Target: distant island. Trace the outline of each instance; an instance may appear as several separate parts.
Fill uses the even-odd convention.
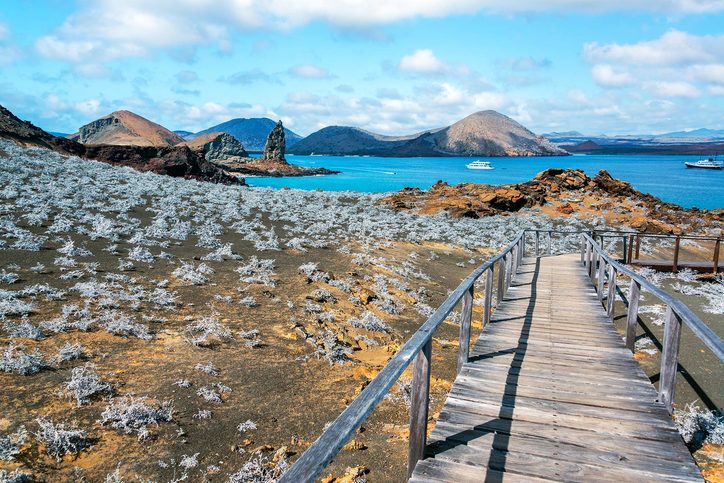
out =
[[[535,134],[514,120],[496,111],[488,110],[475,113],[449,126],[422,133],[403,136],[387,136],[374,133],[354,127],[342,126],[327,127],[311,134],[297,143],[290,149],[290,153],[301,155],[317,154],[336,155],[366,155],[390,157],[422,157],[465,156],[544,156],[567,155],[566,151],[552,144],[546,139]]]

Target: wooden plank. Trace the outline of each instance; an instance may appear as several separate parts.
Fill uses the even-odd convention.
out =
[[[443,410],[440,414],[438,420],[443,421],[468,423],[480,416],[510,420],[518,420],[541,423],[555,426],[562,434],[569,428],[588,430],[595,432],[609,432],[642,439],[650,439],[683,444],[681,437],[673,428],[669,429],[661,424],[637,421],[629,421],[591,417],[578,414],[558,413],[530,407],[522,408],[516,408],[486,401],[473,401],[454,397],[449,397]],[[595,444],[596,438],[591,434],[591,444]]]
[[[426,442],[429,399],[430,375],[432,340],[430,339],[417,354],[414,362],[412,380],[412,388],[410,410],[410,427],[408,457],[408,479],[412,474],[416,464],[424,455]]]
[[[491,481],[505,483],[540,483],[552,481],[549,480],[511,472],[502,472],[495,470],[482,468],[453,462],[434,459],[420,461],[419,468],[409,481],[417,483],[439,482],[452,483],[459,483],[462,481]]]
[[[640,455],[655,458],[660,458],[681,463],[691,463],[692,457],[686,449],[682,451],[678,440],[665,441],[642,439],[641,435],[631,435],[617,431],[615,427],[599,428],[573,428],[549,424],[538,421],[527,421],[521,418],[505,419],[486,415],[482,409],[479,414],[460,412],[451,413],[447,409],[443,409],[435,428],[430,435],[430,443],[450,438],[454,439],[462,435],[468,435],[470,440],[481,434],[495,433],[513,436],[544,438],[552,442],[575,445],[584,448],[594,447],[600,450],[634,452]]]
[[[689,465],[673,464],[660,460],[638,460],[635,465],[628,461],[622,462],[619,455],[557,444],[546,444],[538,439],[510,438],[500,435],[490,435],[488,445],[492,449],[483,451],[479,448],[458,444],[453,440],[444,445],[439,443],[438,450],[448,449],[435,455],[435,460],[442,460],[484,468],[543,478],[608,483],[614,480],[633,481],[651,481],[664,479],[668,481],[699,481],[700,475],[693,474]],[[549,454],[539,454],[547,449]]]

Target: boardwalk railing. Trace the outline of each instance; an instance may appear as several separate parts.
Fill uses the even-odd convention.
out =
[[[724,360],[724,342],[695,314],[686,305],[625,266],[610,257],[596,241],[588,233],[581,233],[581,259],[596,289],[599,301],[603,304],[604,294],[604,285],[608,282],[605,306],[609,317],[613,319],[618,274],[624,274],[631,278],[628,300],[625,346],[634,352],[640,295],[642,287],[667,305],[665,320],[664,337],[659,383],[659,399],[672,413],[673,407],[675,383],[679,358],[679,350],[682,322],[723,362]]]
[[[410,430],[408,456],[408,477],[412,473],[418,460],[422,459],[426,443],[432,344],[433,335],[457,304],[462,301],[457,366],[459,371],[463,364],[468,361],[474,290],[475,282],[485,274],[485,292],[483,326],[490,322],[494,270],[496,266],[498,271],[497,298],[502,299],[511,282],[511,274],[515,272],[522,261],[524,233],[521,233],[499,253],[476,269],[467,277],[460,284],[355,399],[302,455],[282,477],[280,481],[290,483],[313,481],[324,469],[352,436],[357,428],[365,421],[405,370],[414,360],[410,414]]]

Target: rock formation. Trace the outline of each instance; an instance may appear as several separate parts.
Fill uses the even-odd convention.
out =
[[[603,169],[591,179],[582,170],[553,168],[541,172],[532,180],[524,183],[497,186],[469,183],[452,186],[440,181],[426,191],[415,188],[407,188],[383,198],[381,202],[397,210],[413,210],[420,214],[431,214],[444,211],[455,217],[466,217],[475,218],[516,212],[524,208],[535,208],[550,216],[603,216],[609,222],[626,225],[643,231],[665,233],[681,233],[681,226],[700,224],[699,229],[721,226],[724,216],[716,211],[685,209],[677,205],[666,203],[655,197],[635,190],[629,183],[615,179]]]
[[[149,171],[159,174],[227,184],[244,184],[244,180],[229,175],[216,165],[204,159],[204,155],[201,149],[193,150],[186,146],[162,147],[149,146],[85,145],[66,138],[55,137],[30,123],[19,119],[8,110],[0,105],[0,137],[12,140],[26,146],[36,146],[50,149],[68,155],[72,155],[120,166],[128,166],[140,171]]]
[[[69,137],[83,144],[102,144],[148,146],[162,147],[175,145],[185,141],[182,137],[164,127],[127,110],[119,110],[85,125],[81,127],[77,133]]]
[[[261,159],[275,161],[285,161],[285,150],[286,146],[285,141],[285,135],[282,121],[280,120],[271,131],[268,136]]]
[[[229,134],[220,132],[216,132],[200,136],[180,144],[179,146],[187,146],[192,149],[201,149],[206,160],[219,164],[240,163],[244,163],[250,160],[249,156],[244,147],[237,139]]]

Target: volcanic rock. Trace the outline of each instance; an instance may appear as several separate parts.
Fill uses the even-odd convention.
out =
[[[201,149],[206,160],[219,164],[234,163],[247,163],[250,159],[244,147],[236,138],[229,134],[220,132],[216,132],[203,135],[181,144],[192,149]]]
[[[176,145],[185,141],[182,137],[164,127],[127,110],[119,110],[82,126],[76,134],[72,134],[70,138],[83,144],[101,144],[147,146],[155,146],[159,147]]]
[[[278,122],[269,134],[263,151],[262,159],[266,160],[285,161],[285,136],[284,129],[281,119]]]
[[[614,178],[604,169],[591,179],[582,170],[553,168],[542,171],[530,181],[518,184],[498,186],[469,183],[462,183],[455,186],[439,181],[426,192],[416,188],[407,188],[387,196],[380,201],[396,210],[410,210],[422,214],[433,214],[444,211],[454,217],[464,217],[477,218],[487,216],[513,213],[525,208],[535,208],[550,216],[604,217],[608,222],[626,225],[645,232],[681,234],[683,226],[708,231],[721,225],[721,212],[693,209],[685,209],[634,189],[629,183]]]

